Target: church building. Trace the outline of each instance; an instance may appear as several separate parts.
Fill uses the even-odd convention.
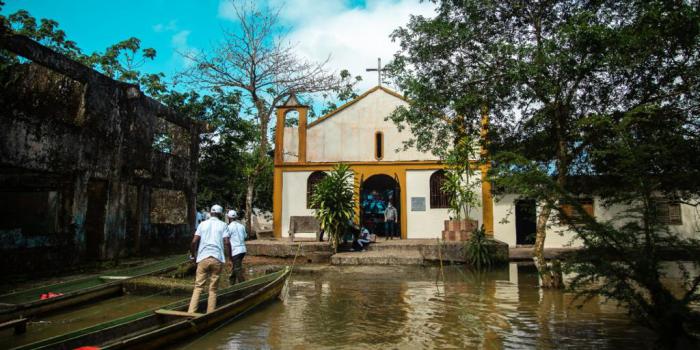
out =
[[[384,210],[390,201],[398,210],[397,230],[401,239],[441,238],[445,220],[449,220],[448,197],[441,189],[445,177],[444,170],[446,166],[435,155],[410,148],[404,151],[404,142],[411,138],[410,129],[399,130],[392,120],[385,120],[397,107],[409,105],[402,95],[383,86],[376,86],[330,113],[310,122],[306,119],[310,107],[300,104],[294,94],[276,110],[273,209],[274,234],[276,238],[299,237],[314,237],[310,230],[299,230],[296,223],[313,221],[314,209],[309,206],[314,187],[335,164],[342,163],[348,164],[354,173],[356,193],[356,215],[360,224],[380,237],[384,236]],[[503,194],[493,197],[489,181],[482,180],[478,192],[480,205],[471,211],[470,216],[486,229],[487,234],[512,246],[533,244],[537,209],[534,201],[524,200],[513,194]],[[698,215],[691,206],[667,201],[663,206],[670,229],[686,237],[698,235]],[[565,225],[559,225],[556,218],[552,217],[545,246],[550,247],[576,246],[582,244]],[[591,214],[603,220],[610,219],[624,208],[604,208],[597,198],[581,198],[582,204]],[[293,114],[298,114],[298,126],[286,126],[285,120]],[[485,169],[478,169],[475,176],[481,176]]]
[[[444,220],[449,218],[447,196],[441,189],[444,178],[444,165],[436,156],[413,149],[403,150],[403,142],[411,138],[408,130],[399,131],[396,125],[390,120],[384,120],[398,107],[407,105],[406,100],[398,93],[382,86],[377,86],[332,112],[310,123],[306,122],[309,106],[300,105],[295,96],[290,97],[285,103],[277,108],[273,208],[275,237],[289,237],[292,217],[314,216],[314,212],[310,205],[310,198],[315,184],[325,176],[325,172],[341,162],[349,165],[354,172],[354,179],[359,199],[356,208],[356,214],[360,219],[360,224],[380,236],[384,236],[383,215],[387,203],[391,202],[398,210],[397,230],[401,239],[426,238],[439,238],[444,227]],[[472,211],[472,217],[485,225],[487,232],[493,233],[493,219],[491,215],[493,204],[489,191],[484,191],[481,206]],[[285,127],[285,120],[292,111],[298,112],[298,126]],[[481,185],[486,189],[487,183]]]

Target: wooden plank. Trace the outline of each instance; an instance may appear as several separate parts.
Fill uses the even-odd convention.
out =
[[[135,278],[132,276],[100,276],[99,278],[103,280],[123,280],[131,278]]]
[[[155,311],[156,314],[172,316],[193,317],[198,317],[203,315],[205,314],[199,313],[192,313],[180,311],[163,309],[159,309]]]
[[[21,334],[26,332],[26,326],[28,319],[26,318],[21,318],[9,321],[0,324],[0,330],[14,327],[15,331],[15,334]]]

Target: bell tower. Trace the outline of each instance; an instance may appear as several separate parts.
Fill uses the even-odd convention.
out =
[[[291,93],[287,100],[283,104],[276,107],[275,151],[274,156],[273,189],[273,231],[276,238],[281,238],[283,176],[282,170],[282,166],[284,162],[284,132],[286,119],[289,112],[297,111],[299,120],[298,127],[298,139],[297,162],[302,163],[306,162],[307,117],[309,106],[303,105],[298,101],[295,93]]]
[[[302,163],[306,162],[306,147],[307,125],[307,115],[309,110],[309,106],[301,104],[298,100],[295,93],[291,93],[287,100],[283,104],[276,107],[276,119],[277,117],[275,135],[275,156],[274,161],[275,165],[284,163],[284,128],[288,112],[297,111],[299,116],[298,127],[298,148],[297,152],[298,156],[298,162]]]

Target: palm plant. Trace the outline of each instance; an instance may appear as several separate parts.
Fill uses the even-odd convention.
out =
[[[353,218],[355,211],[354,185],[352,180],[353,174],[348,165],[342,163],[337,165],[330,171],[326,177],[317,184],[311,199],[312,205],[315,209],[315,216],[319,222],[322,230],[328,235],[331,246],[334,252],[336,252],[340,241],[351,219]]]
[[[484,226],[482,224],[481,228],[474,230],[470,238],[465,245],[466,260],[468,264],[477,270],[490,267],[492,265],[493,261],[488,241],[486,237]]]

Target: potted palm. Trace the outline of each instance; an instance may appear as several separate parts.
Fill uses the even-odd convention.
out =
[[[463,241],[469,239],[469,234],[478,227],[478,221],[470,218],[471,210],[479,205],[479,197],[474,189],[478,187],[479,180],[475,175],[474,171],[470,163],[470,159],[475,159],[476,155],[476,148],[471,137],[466,136],[459,139],[455,146],[447,155],[446,160],[448,167],[446,171],[446,180],[442,186],[442,190],[449,194],[449,211],[451,215],[450,219],[445,221],[445,229],[442,234],[444,240],[456,240]]]
[[[316,185],[314,193],[311,199],[311,203],[315,210],[315,216],[319,223],[322,230],[328,235],[330,244],[333,252],[337,252],[338,246],[342,237],[354,215],[355,210],[353,174],[348,165],[342,163],[335,166],[322,181]]]

